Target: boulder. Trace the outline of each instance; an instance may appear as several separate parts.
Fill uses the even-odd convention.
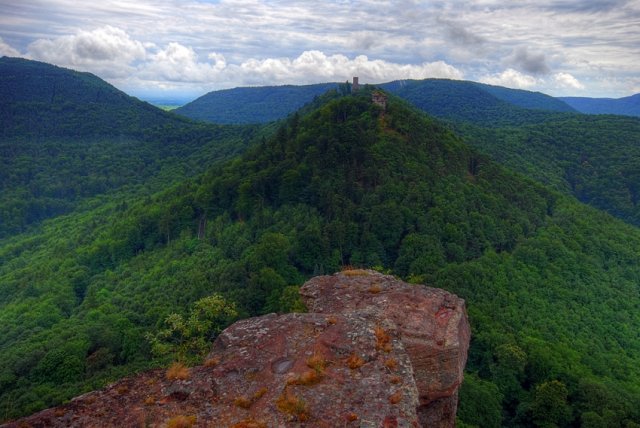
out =
[[[83,395],[66,404],[5,425],[9,427],[57,427],[186,426],[247,428],[256,427],[454,427],[458,392],[466,359],[469,337],[469,328],[463,300],[445,291],[401,282],[394,277],[367,270],[349,270],[334,275],[316,277],[307,282],[300,292],[310,312],[281,315],[271,314],[236,322],[217,337],[203,365],[184,370],[181,376],[167,376],[166,370],[153,370],[117,382],[104,389]]]

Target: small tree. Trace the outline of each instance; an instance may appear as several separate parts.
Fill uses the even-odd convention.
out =
[[[151,345],[152,353],[159,358],[169,356],[173,359],[188,364],[196,362],[204,356],[208,350],[212,339],[237,317],[237,312],[234,304],[225,300],[221,295],[216,294],[203,298],[195,302],[187,319],[179,314],[173,313],[165,319],[166,328],[154,335],[150,333],[145,336]]]

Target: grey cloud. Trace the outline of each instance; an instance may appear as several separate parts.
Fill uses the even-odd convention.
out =
[[[444,26],[446,37],[451,41],[459,45],[467,47],[476,47],[482,45],[486,42],[485,38],[472,32],[465,28],[463,24],[454,21],[438,18],[437,22]]]
[[[550,69],[546,61],[546,55],[542,52],[530,52],[526,46],[516,48],[510,58],[508,59],[508,63],[517,68],[531,74],[546,74],[550,72]]]

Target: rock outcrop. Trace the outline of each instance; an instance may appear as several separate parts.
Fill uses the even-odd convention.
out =
[[[106,427],[136,426],[269,427],[454,427],[457,402],[457,392],[462,379],[470,335],[464,301],[445,291],[401,282],[393,277],[366,270],[350,270],[333,275],[313,278],[300,289],[310,313],[281,315],[271,314],[237,322],[220,334],[204,364],[170,377],[164,370],[155,370],[122,380],[104,389],[83,395],[62,406],[44,411],[7,425],[11,427],[65,427],[69,426]]]

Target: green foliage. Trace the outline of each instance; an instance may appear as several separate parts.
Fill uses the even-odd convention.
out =
[[[533,397],[530,409],[533,421],[537,427],[553,427],[564,426],[570,420],[571,414],[571,410],[567,403],[568,391],[565,385],[561,381],[554,380],[537,385],[533,393]]]
[[[189,315],[186,319],[181,314],[172,313],[164,321],[166,328],[159,331],[155,334],[150,334],[146,336],[151,345],[151,350],[154,355],[160,357],[169,356],[171,361],[178,361],[186,363],[193,363],[199,361],[208,352],[212,339],[234,320],[238,314],[233,303],[227,302],[219,293],[198,300],[194,303]]]
[[[502,426],[502,405],[503,395],[494,383],[481,379],[475,374],[471,373],[467,373],[459,393],[459,406],[457,416],[460,420],[472,426],[487,428],[498,428]]]
[[[623,426],[640,419],[636,403],[640,401],[640,347],[635,326],[639,325],[640,230],[508,171],[468,147],[446,127],[391,96],[385,112],[371,103],[368,87],[355,96],[333,92],[281,124],[239,158],[209,167],[206,173],[152,195],[120,199],[104,196],[89,208],[46,222],[39,233],[10,237],[0,245],[0,407],[2,418],[14,417],[60,401],[122,375],[159,363],[144,336],[169,330],[175,339],[191,337],[189,309],[199,300],[215,294],[236,307],[239,317],[300,308],[295,288],[311,275],[337,271],[341,265],[378,266],[456,293],[466,300],[472,325],[467,382],[461,393],[460,425],[493,426],[574,425],[614,420]],[[51,370],[55,361],[65,361],[69,361],[60,375]],[[170,329],[164,322],[173,313],[172,324]]]
[[[640,119],[617,116],[590,116],[580,115],[519,128],[483,129],[471,126],[458,126],[459,131],[465,135],[468,142],[510,168],[565,193],[570,194],[583,202],[605,211],[634,225],[640,225],[640,191],[638,187],[640,166],[640,147],[637,143],[640,135]]]

